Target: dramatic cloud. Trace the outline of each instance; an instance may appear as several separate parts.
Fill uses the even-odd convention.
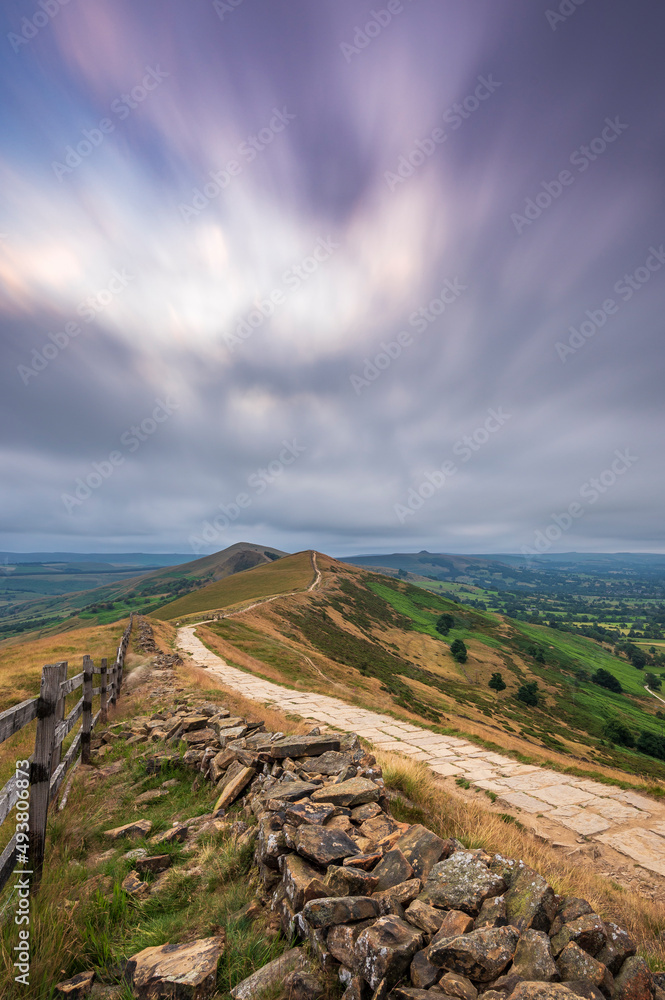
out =
[[[373,4],[348,0],[224,0],[187,6],[177,0],[7,1],[1,15],[4,152],[0,156],[0,314],[3,333],[0,549],[208,552],[245,538],[291,550],[313,546],[337,554],[372,550],[518,551],[554,523],[563,526],[554,549],[663,551],[662,388],[660,332],[665,278],[665,220],[662,173],[663,9],[644,4],[638,16],[609,7],[485,0],[395,0]]]

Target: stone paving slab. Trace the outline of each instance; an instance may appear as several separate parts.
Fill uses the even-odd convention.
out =
[[[387,715],[349,705],[333,697],[295,691],[231,667],[204,646],[194,633],[196,626],[185,626],[178,630],[178,646],[215,673],[226,686],[260,703],[273,705],[282,710],[345,731],[353,731],[376,747],[401,753],[413,760],[426,762],[434,774],[444,777],[463,776],[477,788],[495,792],[502,807],[534,815],[543,814],[548,820],[582,836],[591,837],[609,845],[649,870],[665,876],[665,805],[635,793],[588,779],[581,779],[534,765],[528,765],[478,746],[466,739],[448,735],[441,735],[410,723],[402,723]]]

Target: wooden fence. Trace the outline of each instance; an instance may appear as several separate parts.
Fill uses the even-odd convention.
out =
[[[47,822],[49,805],[57,795],[68,771],[80,757],[84,764],[90,761],[91,734],[98,720],[106,723],[109,707],[114,707],[122,686],[124,659],[133,623],[133,614],[118,646],[115,662],[109,671],[106,658],[102,658],[97,669],[88,655],[84,656],[82,673],[67,679],[68,662],[44,665],[39,696],[25,701],[0,714],[0,744],[37,718],[37,724],[34,752],[29,758],[29,803],[27,824],[18,824],[27,828],[28,860],[32,886],[38,885],[43,869]],[[20,799],[26,799],[24,780],[15,772],[0,791],[0,827]],[[26,843],[25,836],[15,833],[0,856],[0,891],[11,877],[19,854],[18,845]],[[65,718],[65,698],[81,687],[82,695]],[[81,724],[77,734],[63,758],[62,743],[81,718]],[[96,715],[92,715],[93,699],[100,696],[100,705]],[[93,687],[94,675],[101,677],[99,687]]]

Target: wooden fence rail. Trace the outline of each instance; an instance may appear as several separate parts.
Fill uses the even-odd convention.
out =
[[[67,662],[44,665],[39,696],[25,701],[0,714],[0,744],[37,718],[37,724],[34,751],[29,758],[28,862],[33,888],[39,883],[43,869],[47,822],[49,805],[56,796],[68,771],[80,756],[83,763],[90,763],[91,734],[98,720],[107,721],[109,705],[114,706],[121,692],[125,654],[130,638],[133,622],[133,613],[118,646],[115,661],[109,670],[105,657],[97,669],[88,655],[84,656],[83,671],[67,680]],[[0,827],[20,799],[24,799],[15,773],[0,790]],[[15,832],[0,856],[0,891],[12,875],[18,856],[17,834]],[[83,688],[81,697],[65,717],[65,699],[79,688]],[[63,759],[61,745],[80,719],[81,725]],[[100,696],[100,709],[93,715],[93,698]],[[93,675],[100,675],[100,687],[93,687]]]

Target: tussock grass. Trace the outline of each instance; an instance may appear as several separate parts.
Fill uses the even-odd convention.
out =
[[[585,898],[604,919],[612,920],[626,928],[638,943],[638,950],[655,970],[665,969],[665,942],[661,936],[665,931],[665,909],[662,904],[645,898],[636,891],[625,889],[599,874],[578,855],[574,860],[564,857],[548,844],[542,842],[518,823],[508,823],[502,815],[484,808],[483,799],[470,800],[438,785],[429,770],[423,763],[406,759],[395,754],[377,751],[375,755],[382,768],[387,788],[402,794],[392,803],[394,814],[411,822],[421,822],[443,837],[455,837],[470,848],[482,847],[487,851],[522,860],[541,874],[552,886],[557,893]]]

